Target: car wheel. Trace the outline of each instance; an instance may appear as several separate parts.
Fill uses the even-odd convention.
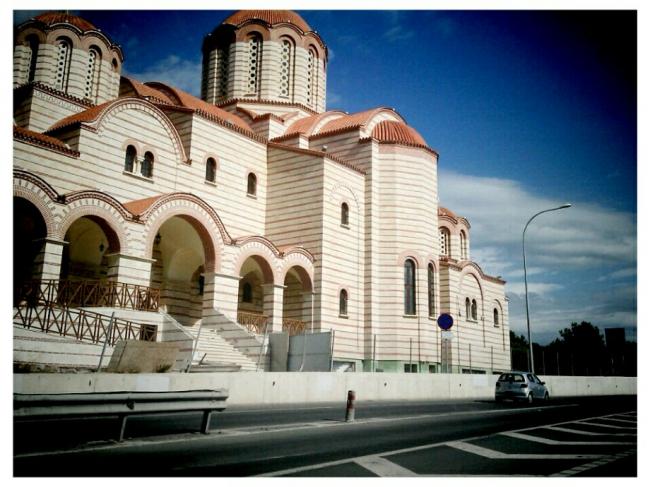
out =
[[[548,402],[549,400],[549,395],[547,391],[544,395],[544,402]]]
[[[533,404],[534,400],[533,394],[531,393],[529,393],[527,400],[528,405]]]

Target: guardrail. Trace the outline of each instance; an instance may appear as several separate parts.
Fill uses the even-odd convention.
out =
[[[59,308],[50,304],[41,306],[20,306],[14,309],[14,322],[28,329],[34,328],[47,333],[52,333],[94,343],[104,343],[108,334],[111,317],[81,309]],[[131,340],[156,341],[157,331],[157,326],[150,324],[138,324],[122,319],[113,318],[113,323],[107,343],[112,346],[119,340]]]
[[[300,334],[304,332],[306,327],[306,322],[301,320],[290,319],[286,318],[288,319],[283,319],[283,328],[282,326],[283,331],[288,333],[291,336]]]
[[[64,417],[105,416],[117,416],[119,420],[119,430],[118,441],[123,441],[127,418],[134,415],[201,411],[203,414],[200,431],[205,434],[209,434],[209,425],[212,412],[225,410],[228,392],[225,388],[215,390],[148,392],[81,393],[59,394],[14,394],[14,418],[20,420],[41,418],[46,419]]]
[[[266,326],[268,321],[268,316],[261,314],[246,312],[242,311],[238,311],[237,316],[237,320],[238,324],[244,326],[249,332],[260,335],[265,333]]]
[[[60,306],[74,307],[93,306],[117,307],[145,311],[157,311],[160,303],[160,290],[155,288],[113,281],[81,280],[37,280],[25,282],[14,291],[14,306],[18,306],[23,303],[33,306],[40,304],[54,303]]]

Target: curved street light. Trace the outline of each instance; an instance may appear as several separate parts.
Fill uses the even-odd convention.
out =
[[[554,208],[541,211],[532,216],[525,225],[522,236],[522,247],[524,271],[525,291],[526,316],[527,320],[527,330],[529,345],[529,368],[530,372],[535,373],[534,366],[533,349],[531,337],[530,327],[529,308],[526,265],[525,244],[525,236],[526,230],[533,219],[542,214],[545,213],[562,209],[568,208],[572,206],[569,202]]]

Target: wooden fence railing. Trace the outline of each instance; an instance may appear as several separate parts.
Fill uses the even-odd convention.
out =
[[[51,333],[93,343],[104,343],[109,331],[110,316],[91,312],[83,309],[75,309],[55,307],[51,304],[40,306],[20,306],[14,309],[14,323],[19,324],[28,329],[36,329],[47,333]],[[138,324],[125,320],[114,318],[107,344],[112,346],[119,340],[133,340],[156,341],[157,331],[157,326],[149,324]]]
[[[14,295],[14,306],[18,308],[21,304],[31,306],[55,304],[64,307],[96,307],[100,306],[124,308],[145,311],[157,311],[160,303],[160,289],[112,281],[64,280],[44,280],[42,281],[29,281],[16,288]]]
[[[306,322],[301,320],[292,319],[285,318],[283,321],[283,331],[288,333],[291,336],[300,334],[304,332],[306,327]]]
[[[241,325],[245,327],[249,332],[256,334],[265,334],[266,328],[268,321],[268,316],[262,314],[250,313],[251,312],[238,311],[237,316],[237,322]]]

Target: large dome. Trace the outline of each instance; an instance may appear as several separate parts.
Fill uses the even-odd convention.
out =
[[[295,25],[304,32],[311,32],[311,28],[300,15],[292,11],[286,10],[242,10],[235,13],[224,20],[223,24],[227,24],[239,26],[248,21],[253,20],[260,20],[272,26],[277,24],[288,23]]]
[[[74,26],[84,32],[98,29],[91,23],[80,17],[66,13],[52,12],[46,12],[35,17],[36,20],[50,26],[56,24],[66,23]]]

